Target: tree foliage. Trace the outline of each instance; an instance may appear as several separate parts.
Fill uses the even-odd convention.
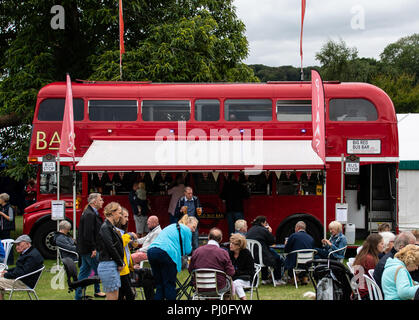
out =
[[[5,144],[2,149],[2,157],[19,165],[9,168],[8,174],[21,179],[28,171],[20,166],[26,161],[26,153],[17,151],[27,149],[30,130],[37,93],[42,86],[55,81],[64,81],[66,72],[70,73],[72,79],[119,80],[119,44],[118,1],[114,0],[28,0],[22,1],[0,0],[0,88],[0,128],[8,128],[0,132],[0,140]],[[241,62],[248,56],[248,43],[244,34],[245,26],[236,16],[233,0],[133,0],[123,1],[125,33],[124,37],[126,53],[123,58],[123,80],[180,81],[257,81],[251,69]],[[51,27],[51,20],[54,16],[50,9],[55,5],[61,5],[65,11],[65,28],[56,30]],[[13,132],[21,132],[11,139]]]

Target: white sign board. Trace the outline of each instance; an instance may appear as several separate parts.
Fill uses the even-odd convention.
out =
[[[65,201],[63,200],[51,200],[51,219],[54,220],[64,220],[65,218]]]
[[[335,220],[343,224],[345,224],[347,223],[348,211],[348,204],[346,203],[336,203],[336,216]]]
[[[56,170],[56,162],[51,162],[47,161],[45,162],[46,161],[42,162],[42,172],[45,173],[54,173]]]
[[[347,143],[347,153],[350,154],[380,154],[381,152],[381,140],[369,140],[357,139],[349,140],[348,138]]]
[[[360,172],[360,163],[358,162],[346,162],[345,165],[345,173],[348,174],[359,174]]]

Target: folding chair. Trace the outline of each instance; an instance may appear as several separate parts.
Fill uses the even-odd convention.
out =
[[[42,268],[39,269],[14,279],[14,281],[12,285],[12,288],[8,288],[4,289],[4,291],[10,293],[9,296],[9,300],[11,300],[14,292],[22,292],[26,291],[31,301],[32,299],[31,293],[33,293],[36,300],[39,300],[35,290],[43,271],[44,271],[45,267],[43,264]],[[21,287],[17,286],[17,281],[25,278],[32,275],[36,274],[39,273],[38,277],[33,287],[26,286],[26,288]]]
[[[364,274],[363,276],[366,282],[369,294],[370,301],[371,300],[384,300],[383,297],[383,295],[380,288],[373,279],[372,279],[368,276]]]
[[[294,250],[287,254],[296,254],[296,264],[294,268],[293,269],[293,274],[294,278],[295,286],[298,290],[298,287],[296,275],[299,272],[304,272],[308,271],[309,272],[313,271],[314,267],[315,266],[312,266],[307,269],[308,268],[303,268],[302,265],[304,265],[309,261],[313,260],[314,256],[317,252],[316,250],[312,249],[302,249],[298,250]]]
[[[12,249],[13,245],[14,239],[3,239],[1,241],[3,245],[5,253],[5,257],[3,263],[7,265],[8,257]]]
[[[271,273],[271,275],[274,287],[276,287],[276,282],[274,276],[274,268],[270,266],[265,265],[263,261],[262,250],[262,246],[260,242],[256,240],[248,239],[246,239],[247,244],[247,248],[251,253],[254,260],[260,262],[258,263],[262,268],[266,266]],[[254,250],[256,248],[257,252],[258,259],[256,259],[256,258]]]
[[[233,298],[232,291],[232,278],[222,271],[214,269],[203,268],[193,270],[191,274],[193,278],[194,286],[195,291],[193,295],[192,300],[212,300],[217,299],[222,300],[226,293],[230,293],[231,299]],[[225,288],[218,289],[217,275],[223,276],[226,280],[226,284]]]
[[[259,287],[260,279],[260,273],[262,268],[261,265],[255,263],[255,273],[254,275],[250,286],[246,286],[242,288],[246,291],[249,291],[250,289],[250,300],[253,300],[253,293],[254,289],[256,292],[257,298],[259,301],[258,285]]]

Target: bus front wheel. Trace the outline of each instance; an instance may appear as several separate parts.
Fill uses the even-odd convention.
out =
[[[56,248],[53,244],[52,239],[53,241],[54,234],[57,229],[57,222],[52,220],[45,222],[39,226],[35,233],[33,237],[33,245],[38,249],[42,256],[46,259],[56,259]]]

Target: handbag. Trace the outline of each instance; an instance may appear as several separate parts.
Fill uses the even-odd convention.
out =
[[[182,240],[180,227],[179,223],[176,223],[176,226],[178,230],[179,234],[179,239],[181,251],[181,269],[184,270],[188,268],[188,256],[186,255],[184,255],[183,248],[183,244]]]

